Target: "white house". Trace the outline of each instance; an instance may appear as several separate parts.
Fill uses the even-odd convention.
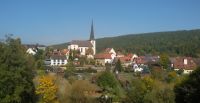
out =
[[[67,63],[67,59],[65,55],[52,55],[50,58],[50,65],[53,66],[60,66],[68,64]]]
[[[95,55],[96,53],[96,42],[94,37],[93,22],[92,23],[91,28],[90,39],[88,40],[74,40],[69,43],[68,48],[70,50],[79,50],[80,51],[80,55],[87,55],[87,51],[88,49],[92,49],[93,53],[92,51],[92,55]]]
[[[134,72],[142,72],[143,70],[143,68],[139,66],[137,66],[139,65],[135,63],[134,62],[133,67]]]
[[[133,54],[131,58],[131,61],[135,61],[133,60],[139,57],[138,56],[137,54]]]
[[[28,48],[26,52],[29,54],[34,55],[37,53],[37,49],[33,48]]]
[[[34,55],[36,54],[38,50],[45,50],[46,48],[46,46],[37,44],[35,45],[29,44],[25,44],[27,45],[24,45],[27,50],[25,51],[29,54]]]

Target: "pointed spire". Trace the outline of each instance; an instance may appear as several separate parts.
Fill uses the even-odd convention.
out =
[[[90,36],[90,40],[94,40],[95,39],[94,36],[94,30],[93,25],[93,21],[92,19],[91,29]]]

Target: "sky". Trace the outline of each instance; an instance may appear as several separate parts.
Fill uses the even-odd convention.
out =
[[[0,0],[0,38],[4,38],[5,34],[12,34],[16,37],[20,37],[24,44],[33,44],[37,43],[42,44],[49,45],[61,43],[68,42],[72,40],[85,40],[89,39],[91,24],[93,19],[94,23],[95,38],[110,37],[121,35],[130,34],[165,31],[182,30],[200,29],[200,0]]]

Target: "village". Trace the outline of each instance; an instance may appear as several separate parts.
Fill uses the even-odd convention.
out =
[[[168,100],[172,102],[174,101],[173,90],[173,86],[169,85],[174,85],[191,73],[200,65],[200,59],[191,57],[183,56],[177,56],[171,57],[166,54],[154,55],[150,54],[142,55],[137,55],[136,53],[124,52],[115,49],[111,47],[105,49],[101,51],[97,51],[96,48],[97,44],[95,39],[94,32],[93,21],[91,25],[91,30],[89,40],[73,40],[66,45],[66,47],[62,49],[58,49],[44,46],[45,45],[25,45],[26,52],[35,58],[37,70],[36,77],[39,76],[40,77],[46,75],[48,79],[50,75],[55,75],[52,77],[61,78],[55,81],[63,82],[67,80],[72,86],[76,84],[82,87],[78,92],[76,88],[73,92],[78,93],[72,97],[64,95],[69,88],[70,87],[66,87],[67,89],[57,93],[63,93],[63,96],[66,97],[63,101],[70,100],[74,102],[76,101],[80,102],[86,100],[82,98],[91,98],[88,100],[93,100],[98,103],[108,103],[119,102],[136,101],[131,97],[137,98],[139,96],[136,92],[129,92],[132,90],[129,88],[139,88],[143,85],[149,90],[153,92],[154,91],[147,86],[151,85],[152,88],[157,86],[156,82],[161,82],[164,88],[168,88],[170,93],[167,97],[172,98]],[[66,84],[57,84],[58,88],[58,91],[63,88]],[[145,84],[140,84],[136,85],[140,81]],[[155,88],[156,92],[160,89]],[[143,101],[143,99],[135,102]],[[143,90],[138,90],[139,93]],[[132,93],[136,96],[131,96]],[[148,95],[148,91],[147,94],[141,94],[144,95]],[[76,95],[83,95],[79,97]],[[154,83],[154,87],[152,84],[150,83]],[[36,80],[37,85],[38,80]]]
[[[200,5],[200,0],[109,0],[0,0],[0,97],[0,103],[200,103],[200,19]]]
[[[101,71],[105,71],[108,66],[110,67],[111,71],[115,71],[114,70],[114,68],[118,61],[119,61],[123,68],[123,71],[128,71],[136,73],[146,74],[150,74],[150,70],[149,66],[153,66],[156,68],[163,68],[160,64],[160,59],[161,59],[160,55],[153,55],[149,54],[143,55],[139,55],[132,53],[124,53],[124,54],[120,51],[116,51],[113,47],[108,48],[104,48],[106,49],[102,51],[96,51],[96,44],[97,46],[94,36],[94,30],[93,23],[92,21],[90,36],[89,40],[73,40],[69,43],[67,44],[65,49],[48,49],[47,54],[45,54],[44,66],[48,67],[47,71],[57,71],[57,69],[63,71],[67,69],[66,66],[69,62],[71,62],[75,65],[76,69],[83,70],[88,68],[93,69],[98,72]],[[185,57],[177,56],[179,57],[167,57],[168,61],[167,64],[169,69],[182,72],[183,74],[187,74],[191,73],[194,69],[198,67],[200,62],[198,58],[187,57],[183,56]],[[37,50],[41,50],[45,51],[46,46],[42,45],[26,45],[27,51],[28,54],[35,55],[37,52]]]

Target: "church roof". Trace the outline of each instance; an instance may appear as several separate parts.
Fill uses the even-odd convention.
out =
[[[79,46],[80,47],[92,47],[92,45],[90,41],[77,40],[73,40],[70,44],[75,44]]]

